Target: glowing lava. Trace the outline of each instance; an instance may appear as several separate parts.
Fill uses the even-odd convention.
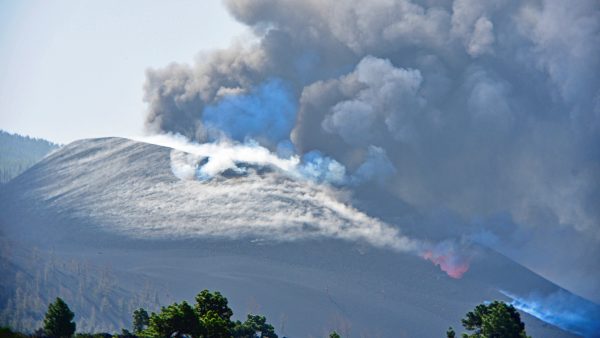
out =
[[[464,273],[468,271],[469,267],[469,261],[466,257],[456,254],[453,250],[445,251],[435,249],[433,250],[426,250],[420,255],[425,259],[440,267],[441,270],[447,273],[447,275],[453,278],[458,279],[462,277]]]

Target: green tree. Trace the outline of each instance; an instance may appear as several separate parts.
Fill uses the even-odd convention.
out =
[[[455,338],[456,336],[456,334],[453,328],[451,327],[450,326],[447,332],[446,331],[447,338]]]
[[[232,329],[232,333],[233,337],[240,338],[254,338],[258,337],[263,338],[278,338],[276,333],[274,327],[266,322],[266,318],[264,316],[248,314],[246,321],[243,323],[237,321]]]
[[[149,324],[149,318],[148,314],[146,310],[142,308],[138,308],[140,309],[135,310],[133,314],[133,331],[136,335],[137,334],[141,333]]]
[[[233,324],[228,320],[223,319],[216,311],[210,310],[200,318],[203,328],[203,338],[227,338],[231,337],[231,332],[230,328]]]
[[[474,338],[527,338],[524,324],[521,320],[520,315],[514,307],[503,302],[495,301],[488,304],[483,304],[477,305],[473,311],[468,312],[462,322],[463,326],[469,331],[475,331],[471,335],[463,334],[463,337]]]
[[[229,307],[227,299],[218,292],[212,292],[204,290],[196,296],[196,303],[194,309],[184,301],[180,304],[175,303],[167,307],[163,307],[159,313],[154,313],[150,315],[148,327],[136,335],[143,337],[161,338],[174,336],[178,337],[185,336],[208,338],[278,338],[272,325],[268,324],[264,316],[254,315],[249,315],[244,323],[237,320],[234,324],[231,320],[233,313]],[[143,317],[139,308],[134,314],[134,328],[136,322],[136,312],[137,316]]]
[[[74,317],[74,313],[69,308],[67,304],[60,298],[56,298],[56,301],[49,306],[44,319],[44,330],[46,335],[53,337],[71,337],[74,333],[76,329],[76,324],[72,321]]]
[[[152,313],[149,319],[148,329],[144,331],[142,335],[147,335],[153,337],[181,337],[185,335],[190,335],[193,337],[199,337],[202,332],[202,326],[192,307],[185,301],[180,304],[175,303],[167,307],[162,307],[160,314]]]
[[[232,310],[228,307],[228,300],[218,292],[211,292],[205,289],[198,294],[195,299],[196,301],[195,310],[198,316],[198,317],[202,318],[207,315],[208,311],[212,311],[222,319],[229,323],[230,319],[233,314]]]
[[[334,331],[330,333],[329,338],[341,338],[341,336],[335,331]]]

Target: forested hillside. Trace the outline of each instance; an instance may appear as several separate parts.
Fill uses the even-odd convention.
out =
[[[35,138],[13,134],[0,130],[0,184],[6,183],[33,165],[51,151],[59,147],[58,145],[43,139]]]

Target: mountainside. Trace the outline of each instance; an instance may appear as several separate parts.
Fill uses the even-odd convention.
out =
[[[0,185],[7,182],[18,175],[37,162],[50,152],[58,148],[58,145],[46,140],[13,134],[0,130]]]
[[[411,252],[413,239],[402,236],[401,225],[390,225],[349,206],[351,197],[327,187],[285,175],[272,168],[255,168],[250,165],[207,181],[181,179],[174,175],[174,164],[187,154],[169,148],[118,138],[79,140],[50,155],[0,189],[0,228],[2,239],[2,274],[13,277],[2,280],[1,307],[7,309],[35,297],[39,303],[59,295],[72,305],[77,315],[87,316],[85,325],[77,326],[82,330],[98,329],[115,330],[128,324],[132,308],[143,306],[153,310],[171,300],[190,299],[203,288],[220,290],[229,298],[235,313],[242,315],[248,312],[266,314],[281,335],[292,337],[321,336],[334,329],[346,337],[441,337],[449,326],[460,327],[459,319],[477,304],[492,299],[511,300],[506,294],[524,297],[533,292],[544,295],[568,292],[499,254],[482,248],[477,249],[469,270],[459,279],[450,278],[437,267]],[[535,337],[569,337],[573,335],[523,313],[528,332]],[[35,329],[44,310],[38,306],[39,312],[29,313],[13,312],[0,318],[23,328]],[[58,284],[49,290],[31,285],[24,293],[16,279],[31,276]],[[76,281],[85,275],[89,280],[102,275],[108,280],[95,289]],[[32,247],[42,259],[31,257]]]

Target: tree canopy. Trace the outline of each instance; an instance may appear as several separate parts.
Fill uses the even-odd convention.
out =
[[[252,338],[256,337],[265,338],[277,338],[274,327],[266,322],[266,318],[264,316],[248,314],[245,322],[243,323],[237,321],[234,326],[232,332],[234,337],[247,338],[245,337]]]
[[[153,337],[183,337],[185,334],[193,337],[199,337],[202,332],[201,324],[192,307],[187,302],[183,301],[181,304],[175,303],[166,307],[162,307],[161,312],[157,314],[153,312],[151,316],[150,315],[148,328],[143,334]]]
[[[44,320],[44,333],[49,336],[54,337],[69,337],[73,335],[76,329],[76,324],[72,321],[74,317],[74,313],[69,308],[67,304],[60,298],[56,298],[55,302],[50,304],[46,313]]]
[[[229,308],[228,304],[228,300],[217,291],[211,292],[205,289],[198,294],[195,298],[196,301],[195,310],[199,317],[205,316],[209,311],[213,311],[217,315],[224,320],[229,321],[232,315],[233,315],[233,311]]]
[[[193,309],[185,300],[182,304],[175,303],[167,307],[163,307],[159,313],[150,314],[148,328],[138,333],[140,336],[153,337],[180,337],[184,336],[208,338],[227,338],[231,337],[238,338],[277,338],[274,327],[267,323],[265,316],[249,314],[245,322],[231,321],[233,311],[229,308],[227,299],[218,292],[212,292],[208,290],[204,290],[195,297],[196,303]],[[136,316],[134,312],[134,320]]]
[[[138,308],[140,309],[135,310],[133,314],[133,332],[137,334],[141,333],[149,324],[149,316],[146,310],[142,308]]]
[[[468,312],[461,322],[467,331],[474,331],[470,334],[463,334],[463,338],[527,338],[524,324],[521,320],[519,312],[512,306],[500,301],[495,301],[490,303],[477,305],[473,311]]]

